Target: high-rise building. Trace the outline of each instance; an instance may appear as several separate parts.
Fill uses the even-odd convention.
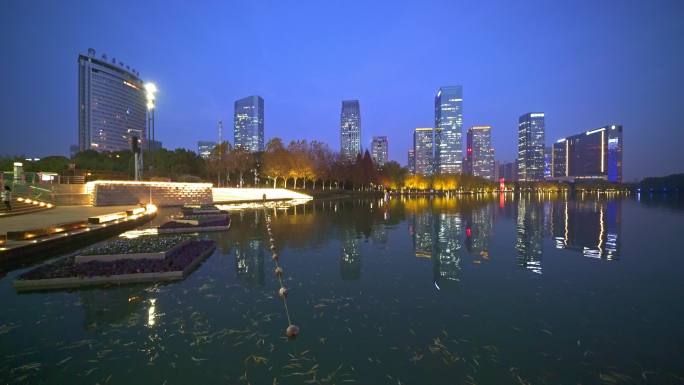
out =
[[[551,161],[552,177],[556,179],[600,179],[612,182],[622,182],[622,154],[623,142],[621,125],[610,125],[561,139],[553,144]]]
[[[436,170],[436,156],[435,149],[440,145],[442,130],[438,128],[416,128],[414,132],[414,166],[416,174],[427,175],[432,175]]]
[[[544,179],[550,179],[552,176],[552,147],[545,147],[544,154]]]
[[[523,115],[519,118],[518,131],[518,154],[517,163],[518,181],[539,181],[544,179],[544,160],[545,138],[545,117],[544,113],[528,113]]]
[[[408,152],[408,167],[409,173],[414,174],[415,174],[415,151],[412,149],[411,148]]]
[[[198,141],[197,145],[198,147],[198,154],[201,158],[206,159],[210,158],[211,153],[214,149],[216,147],[217,143],[212,141]]]
[[[462,91],[462,86],[450,86],[440,87],[435,98],[435,127],[441,129],[442,133],[441,144],[435,149],[436,157],[436,172],[453,174],[462,172],[462,160],[463,156],[462,145],[462,124],[463,120],[462,111],[462,104],[463,100]]]
[[[257,152],[264,151],[264,100],[260,96],[252,95],[235,101],[234,106],[234,144],[235,148],[241,148],[251,152]]]
[[[491,180],[494,180],[494,152],[491,146],[491,126],[473,126],[468,129],[467,134],[466,161],[469,174]]]
[[[350,161],[354,161],[361,152],[361,129],[360,106],[358,100],[344,100],[342,104],[340,126],[340,153],[343,159]]]
[[[96,58],[95,50],[91,48],[87,54],[78,54],[78,134],[79,150],[114,151],[131,150],[131,139],[134,135],[141,140],[141,147],[146,148],[146,94],[143,82],[139,77],[138,72],[113,58],[109,61],[106,55]]]
[[[375,163],[379,166],[384,165],[388,160],[388,140],[386,136],[374,136],[372,140],[371,147],[371,155]]]

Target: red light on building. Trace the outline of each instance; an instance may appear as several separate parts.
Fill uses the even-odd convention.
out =
[[[502,193],[505,189],[505,180],[502,176],[502,179],[501,177],[499,181],[500,183],[500,191],[502,191]]]
[[[471,229],[472,228],[468,227],[466,229],[466,235],[469,239],[471,237],[472,233]]]

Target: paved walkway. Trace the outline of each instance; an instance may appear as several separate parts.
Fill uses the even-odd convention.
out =
[[[265,195],[267,200],[279,200],[302,199],[311,199],[311,196],[291,190],[279,188],[274,189],[270,188],[212,188],[213,203],[233,203],[259,201],[261,201]]]
[[[124,206],[104,206],[100,207],[86,206],[59,206],[53,209],[29,214],[0,218],[0,234],[4,234],[8,231],[26,230],[31,228],[44,227],[69,222],[84,220],[91,216],[99,215],[123,211],[135,207],[131,205]]]

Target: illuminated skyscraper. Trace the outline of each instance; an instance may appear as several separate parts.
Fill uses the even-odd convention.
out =
[[[234,105],[234,144],[235,148],[241,148],[251,152],[259,152],[264,150],[264,100],[259,96],[253,95],[237,100]]]
[[[211,153],[217,145],[216,142],[210,141],[198,141],[198,154],[201,158],[206,159],[208,159]]]
[[[386,136],[374,136],[371,145],[371,155],[375,163],[379,166],[384,165],[388,160],[388,141]]]
[[[552,147],[545,147],[544,156],[544,164],[545,162],[544,171],[544,179],[550,179],[552,176]]]
[[[622,125],[610,125],[599,128],[558,140],[552,147],[552,177],[558,179],[600,179],[612,182],[622,182]]]
[[[358,100],[346,100],[342,102],[340,126],[340,153],[343,159],[350,161],[354,161],[361,152],[361,130],[360,105]]]
[[[494,180],[494,152],[491,146],[491,126],[473,126],[468,129],[467,134],[466,160],[467,164],[468,172],[472,175],[492,180]]]
[[[544,174],[545,126],[545,118],[544,113],[528,113],[519,117],[518,134],[518,156],[517,161],[519,181],[540,181],[544,179]]]
[[[441,142],[441,136],[442,130],[438,128],[437,129],[429,128],[416,128],[414,132],[414,153],[415,173],[423,175],[431,175],[435,172],[436,166],[436,155],[435,150]]]
[[[462,148],[462,125],[463,121],[462,110],[463,95],[462,97],[462,86],[446,86],[439,89],[435,99],[435,127],[441,129],[442,133],[442,137],[439,146],[435,149],[436,157],[436,171],[443,173],[461,173],[463,153]]]
[[[146,127],[146,94],[143,83],[136,71],[113,58],[109,61],[106,55],[96,58],[94,49],[89,49],[87,55],[79,54],[78,59],[78,132],[79,150],[114,151],[131,150],[131,137],[136,136],[142,140],[141,147],[147,148]]]
[[[411,174],[415,174],[415,151],[412,149],[411,148],[408,152],[408,164],[407,166]]]

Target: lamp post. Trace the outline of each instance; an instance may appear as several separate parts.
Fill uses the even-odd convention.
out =
[[[154,116],[155,104],[156,106],[155,97],[155,93],[157,92],[157,88],[155,84],[148,82],[144,86],[146,93],[147,106],[148,114],[148,133],[147,137],[148,143],[148,150],[152,150],[152,143],[155,139]]]
[[[221,178],[222,158],[222,154],[223,150],[222,143],[222,131],[223,125],[222,120],[217,121],[218,135],[218,144],[217,148],[218,154],[217,180],[217,187],[221,187]]]
[[[133,129],[129,129],[128,132],[130,137],[131,143],[131,149],[134,155],[134,180],[138,181],[142,180],[142,176],[143,162],[142,152],[140,147],[142,135],[143,134],[142,130]]]

